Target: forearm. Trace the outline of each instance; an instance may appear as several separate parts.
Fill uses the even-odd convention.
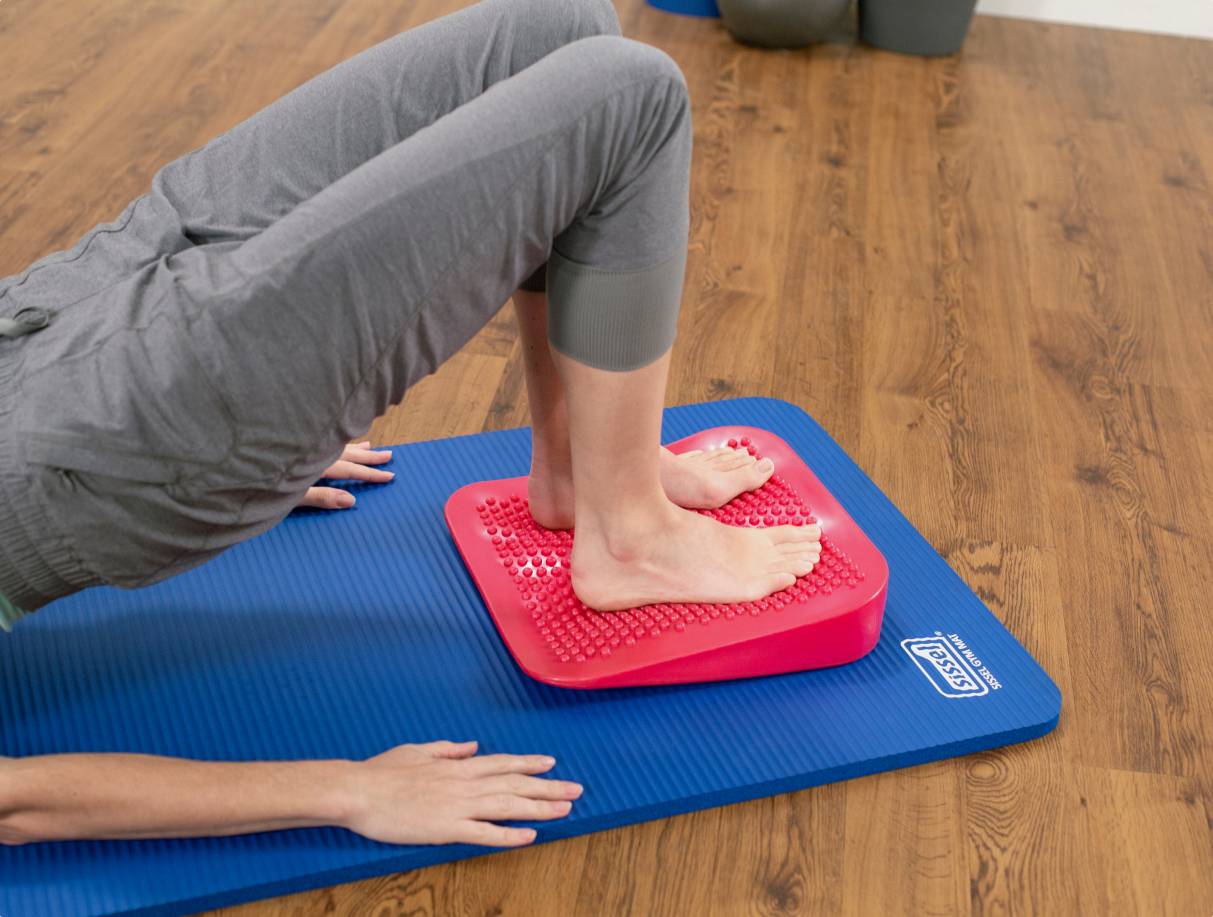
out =
[[[346,815],[345,783],[353,762],[341,760],[269,762],[210,762],[132,754],[74,754],[0,759],[0,842],[11,844],[36,841],[93,838],[137,838],[227,835],[295,827],[341,824]]]

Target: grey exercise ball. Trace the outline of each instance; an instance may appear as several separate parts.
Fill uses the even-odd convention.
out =
[[[831,27],[835,25],[849,8],[850,0],[716,0],[724,25],[735,39],[744,43],[774,48],[787,48],[802,47],[822,39]]]

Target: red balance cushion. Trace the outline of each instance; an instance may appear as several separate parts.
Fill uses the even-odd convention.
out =
[[[776,471],[760,489],[739,496],[719,509],[699,511],[728,524],[747,526],[822,524],[822,558],[813,571],[785,589],[754,602],[725,604],[659,603],[621,611],[597,612],[584,605],[572,591],[569,575],[574,530],[549,530],[536,523],[528,509],[526,476],[468,484],[453,493],[446,504],[445,515],[450,531],[510,652],[523,670],[537,680],[566,688],[598,688],[732,679],[831,666],[854,661],[869,652],[878,640],[887,592],[888,570],[885,559],[789,445],[773,433],[753,427],[729,426],[706,430],[668,445],[676,453],[725,445],[746,447],[752,455],[772,458]]]

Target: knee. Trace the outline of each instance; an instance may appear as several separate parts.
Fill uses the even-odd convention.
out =
[[[620,78],[630,82],[652,82],[669,81],[679,101],[688,103],[689,95],[685,75],[675,60],[664,50],[641,41],[620,36],[592,36],[577,41],[575,51],[578,63],[587,68],[600,68],[604,74],[610,74],[610,83]]]
[[[622,32],[620,21],[613,0],[574,0],[570,3],[566,0],[555,0],[555,5],[572,7],[578,20],[579,33],[577,37],[586,37],[592,35],[609,35],[620,36]]]
[[[559,28],[564,41],[568,42],[591,36],[604,35],[621,36],[621,26],[613,0],[522,0],[516,7],[517,11],[535,31]]]

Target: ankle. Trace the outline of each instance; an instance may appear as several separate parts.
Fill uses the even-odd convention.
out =
[[[615,560],[624,563],[636,561],[650,553],[654,544],[667,535],[680,511],[662,492],[655,496],[616,501],[608,505],[577,507],[577,533],[575,542],[605,553]]]
[[[534,478],[572,479],[572,460],[570,454],[563,454],[555,450],[541,450],[533,449],[530,471],[530,476]]]
[[[534,419],[532,426],[532,469],[536,471],[552,472],[565,475],[571,474],[572,456],[567,416],[550,416]]]

